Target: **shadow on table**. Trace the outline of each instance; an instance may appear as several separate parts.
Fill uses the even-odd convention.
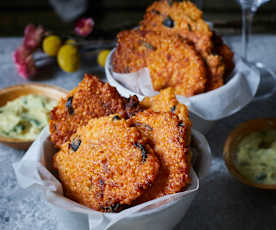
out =
[[[57,71],[59,71],[60,68],[58,67],[57,63],[49,63],[39,67],[37,75],[34,77],[30,79],[33,81],[44,81],[49,80],[54,77]]]

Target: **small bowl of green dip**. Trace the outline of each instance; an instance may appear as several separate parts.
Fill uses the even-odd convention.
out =
[[[251,120],[241,124],[232,131],[225,142],[224,149],[224,160],[231,174],[241,182],[250,186],[263,189],[269,189],[276,190],[276,118],[265,118],[261,119]]]
[[[0,142],[17,149],[27,149],[36,138],[42,130],[48,123],[50,112],[56,104],[58,100],[66,95],[66,90],[53,86],[42,84],[24,84],[20,85],[16,85],[0,90]]]

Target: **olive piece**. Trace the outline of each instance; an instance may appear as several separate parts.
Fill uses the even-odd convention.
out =
[[[116,120],[120,120],[121,119],[119,115],[115,115],[112,119],[113,121]]]
[[[75,152],[77,151],[81,143],[81,140],[79,139],[74,139],[71,143],[70,145],[69,143],[70,148]]]
[[[169,16],[168,16],[163,20],[162,24],[167,27],[172,28],[174,27],[174,23],[173,19]]]
[[[185,123],[184,122],[180,122],[179,124],[178,122],[178,127],[185,127]]]
[[[67,108],[70,115],[73,115],[74,113],[73,104],[72,106],[73,97],[72,96],[68,98],[66,104],[66,108]]]
[[[99,179],[99,182],[101,186],[104,186],[104,181],[101,179]]]
[[[142,40],[140,41],[143,46],[144,46],[148,49],[155,51],[157,48],[149,43],[145,41]]]
[[[145,162],[147,157],[147,152],[143,145],[142,144],[137,142],[138,143],[134,143],[134,146],[140,149],[142,153],[142,162]]]
[[[176,108],[175,104],[174,107],[173,105],[170,110],[173,114],[175,112]]]
[[[161,15],[160,11],[159,11],[155,9],[154,10],[153,8],[152,13],[159,15]]]
[[[133,127],[138,127],[136,126],[141,127],[147,130],[152,131],[153,131],[152,127],[146,124],[137,122],[132,124],[135,126]]]

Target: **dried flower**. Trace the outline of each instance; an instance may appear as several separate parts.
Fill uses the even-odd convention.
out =
[[[77,35],[85,37],[89,35],[93,30],[94,24],[95,24],[92,18],[83,18],[79,19],[76,23],[75,32]]]
[[[36,25],[30,24],[26,26],[24,33],[24,38],[23,45],[27,48],[31,50],[34,50],[39,47],[44,33],[45,32],[42,26],[40,25],[37,27],[34,26]]]
[[[27,79],[33,76],[37,73],[37,69],[35,65],[34,61],[32,57],[32,55],[31,55],[26,58],[24,63],[19,66],[18,71],[19,75]]]
[[[20,64],[20,63],[24,62],[24,61],[27,57],[27,55],[28,57],[31,53],[32,52],[23,45],[21,45],[21,46],[17,48],[13,54],[13,59],[16,65]]]
[[[30,78],[30,77],[35,75],[37,71],[34,60],[33,59],[31,50],[22,45],[23,46],[18,47],[13,54],[13,59],[17,69],[19,75],[26,79]]]
[[[26,26],[24,33],[24,37],[23,44],[19,47],[17,48],[13,54],[13,59],[15,64],[18,71],[18,74],[24,78],[27,79],[36,74],[37,70],[32,54],[40,45],[43,36],[45,32],[42,26],[35,27],[33,24],[30,24]]]

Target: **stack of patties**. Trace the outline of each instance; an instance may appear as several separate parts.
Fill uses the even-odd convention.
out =
[[[152,81],[153,87],[156,91],[169,87],[173,87],[177,94],[183,95],[187,97],[215,89],[223,85],[226,75],[230,73],[234,67],[233,58],[233,54],[229,47],[223,43],[222,39],[212,31],[202,17],[202,12],[192,3],[188,1],[182,1],[162,0],[155,2],[147,9],[138,29],[120,32],[117,37],[118,44],[112,59],[112,64],[114,72],[125,73],[134,72],[144,67],[148,67]]]
[[[189,173],[190,169],[190,156],[189,152],[191,123],[188,117],[187,107],[178,103],[173,89],[162,90],[160,95],[150,98],[145,98],[140,104],[135,96],[128,99],[121,97],[115,89],[106,83],[102,83],[94,76],[86,75],[81,83],[68,94],[66,98],[61,100],[53,111],[50,123],[51,140],[60,149],[54,156],[53,163],[58,172],[58,176],[63,186],[65,196],[97,211],[110,212],[117,212],[127,207],[156,198],[185,190],[190,181]]]

